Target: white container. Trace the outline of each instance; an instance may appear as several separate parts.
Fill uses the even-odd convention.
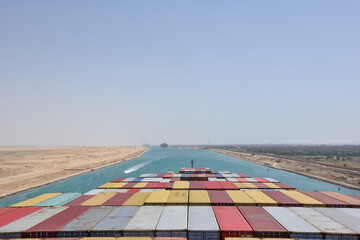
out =
[[[211,206],[189,206],[188,235],[188,240],[220,240],[220,232],[215,215]]]
[[[258,182],[256,179],[252,178],[245,178],[245,180],[247,180],[249,182]]]
[[[156,228],[156,237],[181,237],[186,238],[187,224],[187,217],[188,207],[186,206],[166,206],[164,208]]]
[[[279,181],[272,178],[263,178],[266,180],[269,182],[275,183],[273,182],[279,182]]]
[[[348,214],[340,209],[336,208],[315,208],[315,210],[319,212],[337,222],[352,230],[358,234],[360,234],[360,218],[357,217],[350,214]]]
[[[90,191],[85,193],[84,195],[96,195],[102,192],[105,192],[103,191],[107,189],[92,189],[94,190],[90,190]]]
[[[227,181],[236,182],[238,182],[238,180],[232,177],[228,177],[230,178],[226,178]]]

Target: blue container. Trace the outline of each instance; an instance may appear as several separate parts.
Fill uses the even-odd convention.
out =
[[[47,207],[56,206],[60,206],[77,198],[81,196],[81,193],[65,193],[48,200],[47,200],[36,205],[34,206],[42,206]]]

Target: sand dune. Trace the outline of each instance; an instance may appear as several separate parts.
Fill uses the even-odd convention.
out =
[[[113,146],[109,147],[50,147],[6,148],[0,148],[0,197],[59,180],[82,173],[114,164],[141,156],[147,149],[140,147],[122,147]]]

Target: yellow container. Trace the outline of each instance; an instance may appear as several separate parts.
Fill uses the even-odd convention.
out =
[[[131,188],[138,188],[142,189],[149,183],[147,182],[140,182],[136,184]]]
[[[241,183],[244,185],[245,189],[258,189],[258,187],[252,183]]]
[[[149,237],[120,237],[116,238],[116,240],[150,240],[153,238]]]
[[[278,203],[274,200],[265,194],[260,191],[256,190],[245,190],[244,192],[255,201],[256,205],[261,206],[278,206]]]
[[[126,186],[126,183],[120,182],[115,182],[113,185],[109,186],[109,189],[121,189],[125,184]]]
[[[242,183],[238,182],[234,182],[235,185],[241,189],[245,189],[247,187]]]
[[[46,193],[35,197],[18,203],[10,206],[11,207],[28,207],[33,206],[50,199],[60,195],[63,193]]]
[[[136,193],[135,193],[122,205],[127,206],[143,206],[145,201],[150,195],[152,193],[148,192],[138,192]]]
[[[281,187],[273,183],[267,182],[262,183],[264,184],[270,188],[273,189],[281,189]]]
[[[165,205],[168,198],[170,194],[170,191],[168,190],[164,190],[162,191],[155,191],[151,192],[150,196],[145,200],[144,205],[158,205],[162,206]]]
[[[192,206],[210,206],[211,204],[211,203],[210,199],[206,190],[190,190],[189,193],[189,205]]]
[[[85,238],[81,238],[81,240],[116,240],[116,238],[114,237],[83,237]]]
[[[226,192],[234,203],[235,206],[256,206],[256,204],[254,200],[245,193],[243,192],[245,191],[231,190],[226,190]]]
[[[173,186],[172,189],[183,189],[185,190],[189,189],[189,181],[175,181]]]
[[[303,204],[304,207],[325,207],[325,204],[304,194],[294,190],[287,191],[283,190],[279,191],[281,192],[292,198],[297,201]]]
[[[100,193],[97,195],[93,195],[95,196],[82,203],[79,205],[86,206],[97,206],[101,205],[105,202],[117,194],[115,193]]]
[[[112,187],[117,185],[119,183],[115,182],[109,182],[107,183],[106,183],[98,187],[98,189],[108,189]]]
[[[167,205],[183,205],[187,206],[188,204],[188,190],[171,190],[170,193],[169,197],[167,200]]]

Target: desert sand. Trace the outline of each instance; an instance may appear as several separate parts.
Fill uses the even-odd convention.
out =
[[[46,184],[100,168],[132,159],[137,158],[147,151],[147,148],[137,147],[127,147],[119,146],[103,147],[50,147],[4,148],[0,148],[0,197],[16,193],[28,189]]]
[[[360,190],[360,171],[349,170],[333,167],[324,166],[319,164],[313,163],[306,163],[294,160],[280,158],[274,157],[255,154],[243,153],[219,149],[209,149],[212,151],[228,155],[237,158],[253,162],[258,164],[275,168],[292,172],[335,184],[355,189]]]

